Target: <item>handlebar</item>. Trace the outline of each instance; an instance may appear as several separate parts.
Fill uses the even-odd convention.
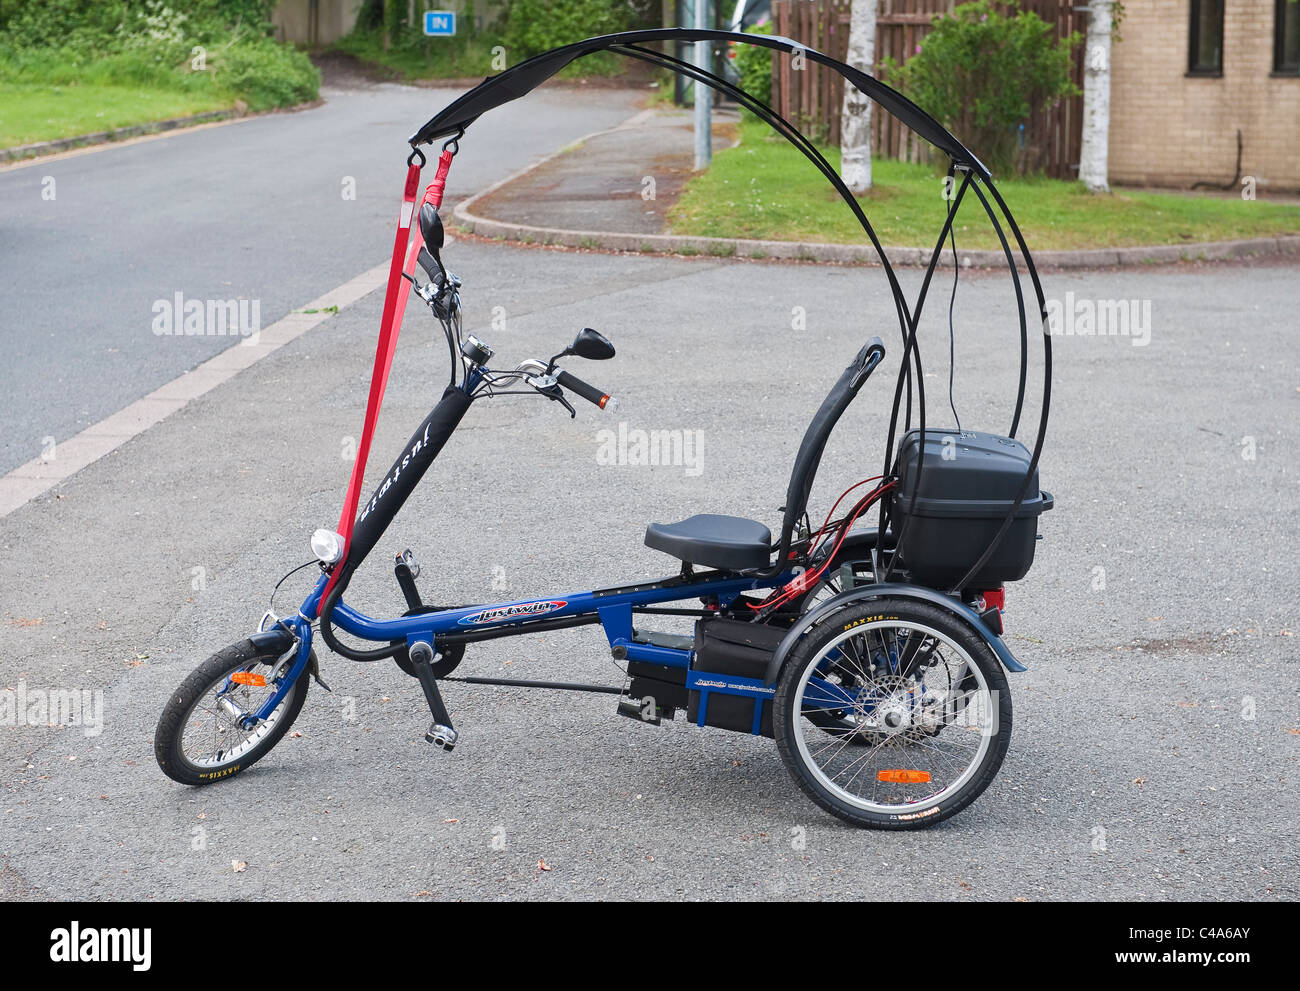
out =
[[[617,399],[590,385],[565,370],[559,370],[556,375],[556,380],[558,384],[602,409],[606,409],[612,412],[618,408],[619,403]]]

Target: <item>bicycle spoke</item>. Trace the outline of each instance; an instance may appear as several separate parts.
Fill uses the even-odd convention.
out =
[[[883,619],[846,631],[805,664],[796,699],[796,738],[808,768],[824,787],[855,806],[878,812],[934,804],[963,786],[976,771],[989,747],[986,715],[992,711],[992,696],[980,669],[956,642],[934,629],[902,619]],[[908,772],[919,772],[925,781],[910,781]],[[982,729],[977,737],[962,731],[971,728]]]

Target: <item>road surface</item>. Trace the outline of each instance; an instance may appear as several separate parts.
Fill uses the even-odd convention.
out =
[[[307,558],[310,531],[335,522],[363,409],[382,293],[372,293],[0,522],[0,689],[103,692],[103,727],[0,726],[0,898],[768,899],[1296,899],[1300,894],[1295,812],[1300,763],[1295,534],[1300,373],[1293,337],[1296,267],[1261,265],[1047,275],[1050,296],[1151,301],[1151,337],[1058,337],[1053,418],[1041,479],[1056,496],[1032,572],[1007,592],[1008,642],[1031,670],[1011,678],[1016,727],[1001,775],[971,809],[925,833],[887,834],[856,831],[822,813],[795,788],[770,741],[672,723],[658,729],[616,717],[612,697],[447,686],[461,741],[451,756],[422,741],[429,718],[417,683],[390,664],[356,665],[321,650],[330,695],[313,685],[295,733],[248,773],[201,791],[174,785],[154,765],[152,731],[166,697],[199,660],[253,628],[278,577]],[[810,413],[866,336],[880,332],[899,360],[879,270],[546,251],[459,240],[446,259],[464,279],[468,329],[496,347],[503,363],[557,351],[583,325],[607,332],[619,356],[581,374],[625,400],[615,419],[581,403],[576,421],[540,399],[478,404],[351,587],[349,602],[381,616],[401,611],[387,556],[409,545],[422,560],[425,599],[464,602],[560,593],[676,573],[677,563],[641,545],[644,525],[710,511],[776,521],[793,457]],[[54,257],[53,240],[132,277],[131,286],[83,308],[121,357],[83,347],[65,375],[86,393],[78,417],[114,388],[119,402],[185,364],[141,329],[141,302],[175,284],[198,294],[228,282],[267,293],[267,316],[384,260],[395,169],[386,140],[437,97],[423,93],[401,113],[378,95],[359,95],[355,117],[391,121],[374,164],[355,121],[347,165],[280,133],[311,118],[280,117],[71,160],[99,197],[68,188],[66,223],[38,228],[21,212],[21,286],[40,274],[24,256]],[[965,426],[1005,430],[1015,373],[1005,278],[969,274],[959,295],[956,404]],[[470,647],[465,673],[621,683],[601,634],[590,627]],[[376,477],[443,388],[446,354],[430,318],[411,304],[371,464]],[[879,468],[889,390],[881,372],[842,421],[823,463],[812,506]],[[606,463],[600,430],[701,430],[702,461],[655,467]],[[548,115],[567,113],[570,134],[620,112],[560,96],[520,117],[536,139],[511,151],[515,163],[560,143]],[[936,307],[922,328],[936,413],[944,404],[947,315]],[[102,212],[125,224],[133,202],[152,212],[135,257],[122,259]],[[82,338],[49,322],[20,360],[29,372]],[[476,184],[508,167],[468,144],[457,182]],[[229,193],[204,200],[203,183],[252,186],[250,214],[229,213]],[[155,173],[156,156],[212,166],[183,183]],[[220,252],[167,239],[168,216],[212,237]],[[367,205],[332,202],[340,172],[358,172]],[[277,193],[307,189],[288,240]],[[286,583],[281,608],[306,592],[305,572]],[[41,170],[1,176],[7,197]],[[30,420],[26,434],[76,427]],[[44,311],[8,289],[29,320]],[[231,233],[237,215],[263,235]],[[106,285],[93,264],[73,273]]]

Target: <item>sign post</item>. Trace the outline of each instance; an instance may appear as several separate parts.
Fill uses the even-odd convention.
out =
[[[697,80],[694,85],[695,172],[707,169],[711,161],[711,106],[713,98],[713,89]],[[709,72],[712,68],[712,43],[708,41],[698,41],[695,47],[695,65]],[[694,27],[698,29],[709,29],[710,0],[694,0]]]
[[[450,37],[456,35],[456,14],[452,11],[424,11],[423,30],[424,35],[432,37]]]

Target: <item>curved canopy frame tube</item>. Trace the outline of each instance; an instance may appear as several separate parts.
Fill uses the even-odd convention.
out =
[[[786,37],[707,30],[675,28],[627,32],[597,37],[544,52],[487,79],[445,107],[408,139],[413,148],[446,137],[459,138],[483,113],[524,96],[577,59],[596,52],[610,51],[665,67],[727,94],[775,129],[805,155],[836,190],[858,220],[881,261],[897,311],[904,345],[886,442],[885,471],[890,469],[900,409],[904,416],[904,430],[911,428],[914,381],[918,425],[924,445],[925,395],[917,329],[929,286],[967,188],[972,187],[998,238],[1011,273],[1017,303],[1020,337],[1020,360],[1017,399],[1009,433],[1014,437],[1019,427],[1026,392],[1028,360],[1028,321],[1019,268],[997,214],[1001,213],[1017,247],[1033,286],[1043,333],[1044,379],[1040,419],[1028,470],[1019,493],[993,540],[953,591],[961,590],[982,568],[1012,525],[1038,466],[1049,417],[1052,367],[1051,342],[1041,281],[1021,231],[983,163],[934,118],[897,91],[864,72]],[[806,135],[762,101],[715,74],[668,54],[643,47],[645,43],[701,41],[748,44],[803,56],[836,72],[950,159],[949,177],[960,171],[964,178],[950,205],[914,305],[910,306],[884,249],[863,209],[835,170]],[[783,531],[779,560],[784,560],[791,534]],[[905,520],[895,538],[900,548],[907,524]],[[882,511],[881,529],[887,524],[888,508]],[[885,581],[894,566],[891,558]]]

